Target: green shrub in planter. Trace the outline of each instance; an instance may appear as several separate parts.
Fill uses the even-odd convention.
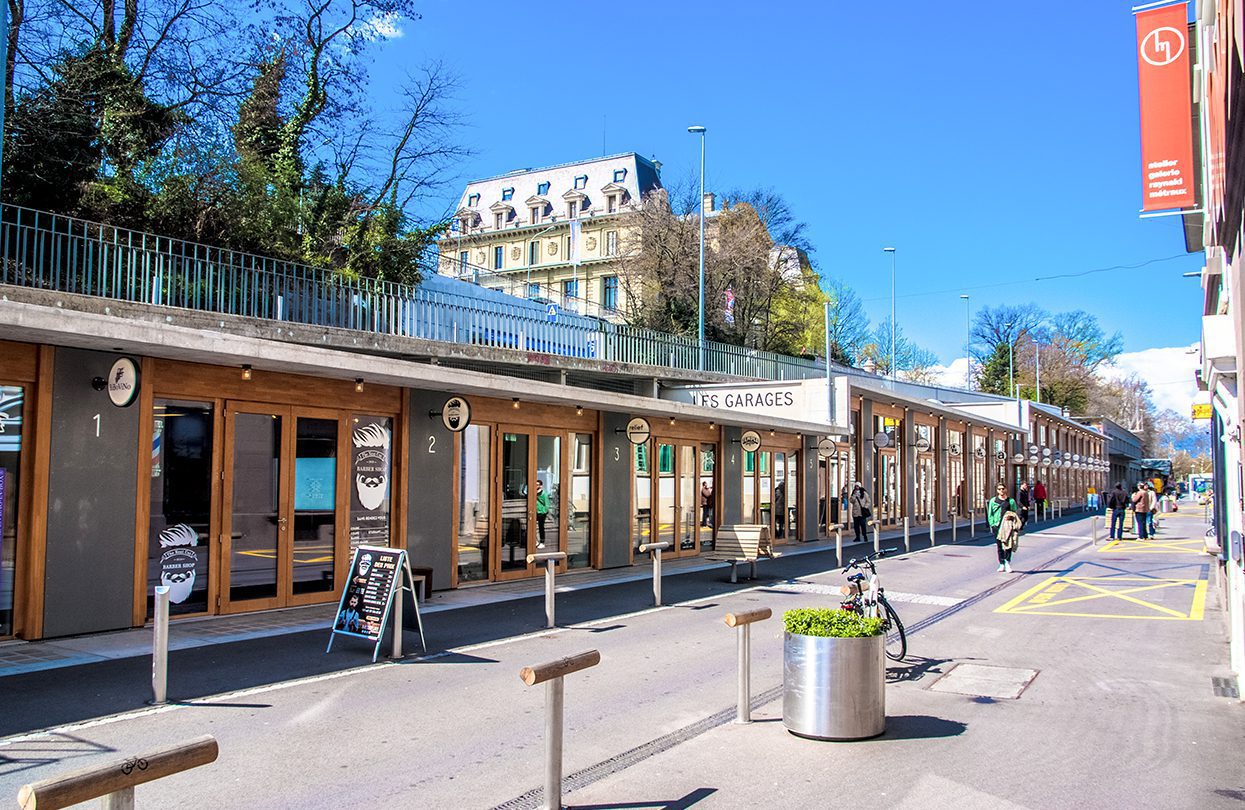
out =
[[[784,613],[785,630],[790,634],[817,637],[846,638],[855,638],[875,636],[882,634],[883,619],[864,617],[857,613],[841,609],[817,608],[792,609]]]

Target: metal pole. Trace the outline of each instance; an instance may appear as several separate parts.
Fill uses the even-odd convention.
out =
[[[134,791],[134,787],[130,786],[106,795],[102,797],[101,806],[104,810],[134,810],[135,806]]]
[[[892,263],[891,282],[891,308],[890,363],[889,370],[892,381],[896,378],[896,353],[895,349],[896,337],[896,250],[893,246],[882,249],[891,254]]]
[[[548,681],[546,687],[546,740],[545,807],[549,810],[558,810],[562,807],[561,796],[563,735],[564,677],[557,677]]]
[[[1098,528],[1097,524],[1098,518],[1095,514],[1091,519],[1091,531],[1092,545],[1097,545],[1098,541]]]
[[[655,550],[653,574],[653,589],[655,606],[661,607],[662,603],[662,549],[658,548]]]
[[[970,295],[963,294],[959,297],[964,300],[966,305],[966,388],[971,388],[971,373],[972,369],[971,346],[971,308]]]
[[[903,519],[903,527],[905,551],[906,552],[910,551],[910,536],[909,517],[905,516]]]
[[[550,628],[555,627],[555,599],[554,595],[555,585],[555,571],[556,561],[552,559],[546,561],[546,603],[547,625]]]
[[[836,524],[836,554],[837,564],[841,567],[843,563],[842,558],[842,536],[843,528],[842,524]]]
[[[935,534],[935,523],[934,514],[929,514],[929,532],[930,546],[932,547],[936,545]]]
[[[736,723],[746,724],[751,722],[750,715],[750,624],[744,624],[738,627],[738,702]]]
[[[832,379],[831,343],[830,330],[830,303],[828,299],[824,306],[824,318],[826,362],[827,402],[828,411],[827,418],[827,424],[834,424],[834,389]],[[829,506],[827,501],[827,516]]]
[[[880,539],[879,534],[880,530],[878,520],[873,520],[874,540],[873,544],[875,553],[880,551]]]
[[[951,516],[951,535],[952,543],[957,542],[957,513],[953,512]]]
[[[975,512],[970,510],[970,540],[975,538]]]
[[[1040,375],[1040,344],[1035,340],[1034,344],[1035,350],[1035,399],[1037,403],[1041,404]]]
[[[154,608],[155,612],[153,630],[153,665],[152,672],[153,704],[158,705],[166,703],[167,687],[168,633],[170,594],[170,586],[159,585],[154,588]],[[129,807],[133,805],[132,790]]]
[[[700,134],[701,138],[700,180],[699,257],[698,302],[698,328],[699,370],[703,371],[705,367],[705,330],[704,315],[705,311],[704,292],[705,268],[705,223],[706,219],[705,198],[705,168],[706,128],[702,126],[689,127],[689,131]]]

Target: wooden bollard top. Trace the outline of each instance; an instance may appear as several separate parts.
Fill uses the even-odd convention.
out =
[[[734,627],[745,625],[772,617],[772,612],[770,608],[759,608],[752,610],[735,613],[729,613],[725,616],[724,620],[727,626]]]
[[[558,552],[542,552],[534,554],[528,554],[526,560],[528,564],[544,562],[551,560],[561,561],[567,558],[567,552],[556,551]]]
[[[596,649],[554,661],[522,668],[520,672],[520,677],[527,685],[531,686],[573,673],[597,665],[600,661],[600,653]]]
[[[134,786],[159,779],[215,761],[220,753],[216,739],[208,734],[157,752],[89,768],[25,785],[18,792],[19,806],[24,810],[56,810],[92,800]]]
[[[660,541],[662,542],[650,543],[646,543],[639,546],[638,549],[641,552],[646,552],[652,550],[664,550],[671,547],[670,541]]]

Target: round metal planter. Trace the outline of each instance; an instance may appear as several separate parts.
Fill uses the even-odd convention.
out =
[[[783,718],[786,729],[799,736],[825,740],[854,740],[877,736],[885,732],[885,673],[884,635],[862,638],[835,638],[815,637],[786,633],[784,643]]]

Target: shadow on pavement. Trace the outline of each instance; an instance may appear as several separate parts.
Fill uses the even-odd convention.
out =
[[[937,659],[909,656],[901,662],[889,664],[887,668],[886,679],[887,683],[912,682],[919,680],[930,673],[942,674],[941,665],[948,663],[953,659]],[[976,660],[974,659],[958,659],[962,660]]]
[[[967,728],[966,723],[925,715],[903,715],[899,716],[887,716],[886,732],[873,740],[886,741],[909,739],[928,739],[952,737],[962,734]]]
[[[51,764],[57,764],[78,758],[113,752],[117,749],[68,734],[55,734],[43,739],[15,743],[4,748],[4,754],[0,755],[0,776],[8,776],[28,770]]]
[[[627,809],[642,810],[681,810],[689,808],[717,792],[716,788],[707,788],[701,787],[678,799],[670,801],[664,800],[655,801],[625,802],[602,804],[566,805],[567,810],[623,810]]]

